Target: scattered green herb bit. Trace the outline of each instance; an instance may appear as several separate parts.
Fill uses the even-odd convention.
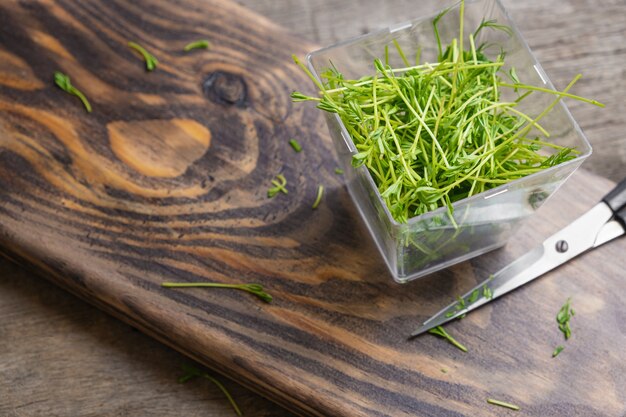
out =
[[[464,352],[467,352],[467,348],[454,339],[454,338],[447,333],[442,326],[438,326],[427,331],[430,333],[443,338],[456,347]]]
[[[156,68],[158,64],[158,60],[144,48],[140,45],[134,42],[128,42],[128,46],[141,54],[145,61],[147,71],[152,71]]]
[[[493,399],[487,399],[487,402],[491,404],[511,409],[516,411],[520,411],[520,407],[516,405],[497,400]]]
[[[447,370],[443,368],[441,368],[441,372],[443,373],[447,373]]]
[[[288,190],[285,187],[287,183],[287,181],[283,174],[278,174],[275,179],[270,182],[275,186],[268,190],[268,198],[272,198],[277,194],[280,192],[285,193],[283,194],[288,194]]]
[[[316,209],[319,205],[321,201],[323,194],[324,190],[324,186],[319,184],[316,199],[312,205],[312,209]]]
[[[557,346],[552,354],[552,356],[553,358],[560,354],[561,352],[564,348],[564,346],[560,345],[558,346]]]
[[[92,112],[92,108],[89,102],[83,93],[72,85],[69,76],[61,72],[57,71],[54,74],[54,80],[56,85],[64,91],[79,98],[83,104],[87,112],[90,113]]]
[[[466,307],[466,303],[462,296],[457,296],[457,302],[455,305],[455,311],[451,311],[447,312],[445,316],[448,318],[452,317],[460,311],[465,309]],[[477,290],[472,293],[468,299],[468,301],[470,304],[475,301],[478,297],[478,293]],[[460,319],[464,318],[467,314],[464,314],[458,317]]]
[[[182,368],[184,373],[185,374],[178,378],[178,383],[184,383],[196,377],[204,378],[210,381],[219,388],[226,397],[230,403],[235,412],[238,416],[242,416],[242,413],[239,408],[235,401],[230,394],[223,384],[213,377],[207,373],[203,372],[192,366],[188,365],[183,365]]]
[[[293,149],[297,152],[301,152],[302,148],[300,144],[298,143],[296,139],[291,139],[289,142],[289,143]]]
[[[469,305],[475,302],[479,297],[480,292],[479,291],[478,289],[475,289],[471,294],[467,301]]]
[[[409,64],[407,57],[398,43],[393,42],[405,68],[393,68],[388,65],[388,58],[373,60],[373,74],[349,80],[332,63],[321,75],[321,82],[294,56],[294,60],[319,88],[319,97],[307,96],[297,91],[292,94],[293,101],[315,101],[319,109],[338,115],[348,131],[357,150],[352,162],[355,167],[366,165],[394,220],[400,222],[445,206],[452,220],[453,203],[576,157],[579,151],[543,141],[539,136],[548,137],[549,133],[539,123],[564,96],[601,106],[598,102],[567,93],[581,76],[576,77],[562,92],[523,84],[514,69],[505,70],[505,53],[487,57],[487,44],[474,44],[482,30],[491,29],[511,33],[510,28],[492,21],[483,21],[471,35],[464,34],[464,1],[460,1],[460,35],[444,48],[439,35],[438,23],[446,11],[435,18],[433,26],[439,52],[438,62]],[[552,94],[555,98],[540,114],[531,117],[519,110],[519,103],[531,95]],[[509,91],[517,95],[516,99],[503,99]],[[390,47],[384,48],[384,55],[388,56]],[[502,81],[511,79],[513,84]]]
[[[488,284],[484,284],[483,287],[483,296],[484,298],[489,300],[493,298],[493,292],[491,288],[486,285]]]
[[[482,294],[485,299],[491,300],[493,297],[493,292],[491,288],[487,285],[490,282],[494,279],[494,275],[492,274],[491,274],[485,283],[482,288]]]
[[[555,95],[562,97],[566,97],[575,99],[579,101],[584,102],[595,105],[604,109],[605,105],[604,104],[592,99],[588,99],[580,96],[575,95],[565,92],[560,92],[540,87],[529,85],[521,84],[518,82],[514,84],[504,83],[498,83],[498,86],[500,86],[523,89],[533,91],[538,91],[547,93]],[[580,73],[577,77],[581,77]]]
[[[559,324],[559,328],[563,333],[566,340],[570,338],[571,334],[571,330],[570,328],[569,321],[574,314],[570,304],[571,300],[569,297],[561,308],[558,313],[556,317],[557,323]]]
[[[189,43],[182,49],[186,52],[188,52],[194,49],[207,49],[211,47],[210,41],[202,39],[204,40],[199,40]]]
[[[335,168],[335,172],[337,175],[341,175],[344,174],[344,170],[339,168]]]
[[[271,303],[273,299],[271,295],[265,292],[263,287],[259,284],[254,283],[244,284],[226,284],[218,283],[196,282],[192,283],[170,282],[165,282],[160,285],[167,288],[182,288],[199,287],[222,288],[227,288],[245,291],[254,295],[261,299],[263,302]]]

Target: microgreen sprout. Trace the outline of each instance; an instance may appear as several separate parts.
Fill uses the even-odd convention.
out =
[[[464,1],[460,1],[460,35],[444,48],[441,41],[438,25],[447,10],[434,19],[433,26],[439,53],[439,62],[411,64],[398,42],[392,41],[404,67],[399,69],[389,66],[389,47],[384,48],[384,60],[374,59],[373,74],[356,79],[348,79],[332,64],[321,73],[321,82],[294,56],[295,61],[319,88],[319,96],[308,96],[299,92],[292,93],[293,101],[315,101],[319,109],[339,115],[356,148],[351,164],[356,167],[364,165],[369,171],[394,220],[401,222],[441,207],[447,207],[449,216],[453,220],[453,203],[517,179],[557,165],[576,157],[579,151],[543,141],[541,137],[549,137],[549,132],[539,123],[564,96],[599,106],[599,102],[574,95],[568,92],[580,77],[576,77],[562,92],[522,83],[514,68],[505,67],[505,53],[487,57],[487,44],[476,45],[475,40],[483,29],[500,30],[511,35],[511,29],[494,21],[483,21],[473,33],[463,34]],[[521,101],[535,94],[550,94],[556,97],[540,114],[531,116],[519,110]]]
[[[344,170],[339,168],[335,168],[335,174],[339,175],[343,175],[344,174]]]
[[[445,339],[450,343],[456,347],[464,352],[468,352],[467,348],[454,339],[451,335],[448,334],[442,326],[438,326],[428,330],[428,333],[441,337]]]
[[[70,77],[62,72],[56,71],[54,74],[54,81],[57,86],[62,90],[66,92],[79,98],[84,106],[87,112],[90,113],[92,112],[92,108],[89,102],[83,93],[72,85],[71,82]]]
[[[285,193],[283,194],[288,194],[288,190],[285,187],[287,183],[286,179],[283,174],[278,174],[271,182],[274,187],[269,188],[267,194],[268,198],[272,198],[280,192]]]
[[[128,42],[128,46],[132,49],[138,52],[144,59],[147,71],[152,71],[156,68],[158,64],[158,60],[142,46],[136,43],[131,41],[132,42]]]
[[[211,47],[211,45],[209,41],[204,39],[200,40],[194,41],[186,45],[183,49],[186,52],[188,52],[195,49],[207,49]]]
[[[196,368],[192,366],[184,364],[182,367],[184,374],[178,378],[178,383],[184,383],[192,379],[197,377],[204,378],[210,381],[219,388],[226,397],[237,415],[242,417],[242,412],[231,395],[221,382],[207,373],[203,372]]]
[[[319,185],[318,187],[317,194],[316,198],[312,206],[312,209],[316,209],[319,205],[322,199],[323,194],[324,190],[324,186],[323,185]]]
[[[273,299],[271,295],[265,292],[263,286],[255,283],[241,284],[227,284],[219,283],[197,282],[188,283],[176,282],[165,282],[160,285],[167,288],[194,288],[198,287],[209,288],[223,288],[241,290],[247,292],[256,296],[264,302],[271,303]]]

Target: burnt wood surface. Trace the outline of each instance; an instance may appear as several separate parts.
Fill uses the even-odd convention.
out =
[[[613,184],[609,181],[580,170],[506,248],[403,286],[393,283],[341,183],[321,114],[309,105],[292,105],[287,94],[310,84],[290,60],[291,53],[302,55],[315,47],[228,1],[141,2],[8,1],[0,5],[0,238],[3,255],[176,350],[301,415],[356,416],[497,416],[507,412],[484,402],[489,396],[518,404],[527,416],[622,416],[626,410],[626,393],[624,240],[611,242],[447,328],[471,350],[465,354],[433,336],[407,341],[406,336],[421,320],[591,207]],[[222,415],[230,410],[209,384],[175,385],[181,356],[150,341],[14,267],[3,266],[1,310],[7,322],[0,326],[0,345],[7,354],[0,363],[0,412],[9,415],[114,415],[161,414]],[[276,300],[268,305],[242,292],[205,289],[177,290],[160,288],[161,281],[261,282]],[[552,348],[564,342],[553,317],[569,295],[577,312],[572,324],[574,335],[558,358],[551,359]],[[76,99],[58,90],[51,81],[56,69],[66,72],[92,102],[94,113],[87,114]],[[230,383],[243,400],[246,415],[290,415]],[[125,44],[137,40],[162,62],[154,73],[146,73],[141,60]],[[279,171],[286,175],[290,192],[270,200],[265,196],[270,181]],[[181,47],[198,38],[210,38],[214,48],[185,54]],[[318,183],[326,184],[327,192],[319,210],[311,210]],[[297,154],[286,144],[291,137],[299,138],[305,150]],[[107,365],[106,345],[124,358]],[[110,377],[98,385],[98,367]],[[92,396],[76,402],[82,389]],[[151,352],[142,361],[141,345]]]

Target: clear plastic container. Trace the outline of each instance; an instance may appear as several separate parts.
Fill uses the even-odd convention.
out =
[[[407,223],[399,223],[393,219],[366,167],[352,168],[351,161],[357,149],[338,115],[326,113],[327,122],[347,184],[351,196],[380,251],[395,281],[402,283],[437,271],[504,245],[514,232],[543,204],[591,153],[591,146],[562,101],[542,120],[542,126],[552,135],[546,140],[559,145],[574,147],[580,152],[577,158],[457,202],[453,204],[456,227],[448,216],[446,207],[409,219]],[[373,64],[374,58],[382,58],[386,46],[394,52],[393,40],[397,41],[408,56],[414,56],[421,47],[421,61],[437,62],[437,45],[432,28],[432,21],[443,4],[438,1],[427,1],[418,5],[413,13],[424,17],[387,29],[369,34],[310,53],[307,57],[309,67],[316,77],[332,64],[350,80],[374,73]],[[476,43],[488,42],[491,46],[485,52],[493,60],[501,47],[506,53],[504,70],[513,66],[523,83],[555,89],[554,88],[499,0],[466,1],[465,8],[465,39],[485,19],[509,26],[514,34],[491,29],[482,31]],[[458,37],[459,15],[457,5],[441,19],[438,25],[443,45],[447,45],[453,38]],[[555,97],[550,94],[533,94],[521,102],[520,109],[532,117],[542,112]],[[390,53],[390,65],[397,68],[404,67],[400,57]]]

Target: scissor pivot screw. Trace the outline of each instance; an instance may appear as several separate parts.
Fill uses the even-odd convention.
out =
[[[562,253],[566,252],[568,249],[568,243],[564,240],[560,240],[556,243],[555,247],[557,252]]]

